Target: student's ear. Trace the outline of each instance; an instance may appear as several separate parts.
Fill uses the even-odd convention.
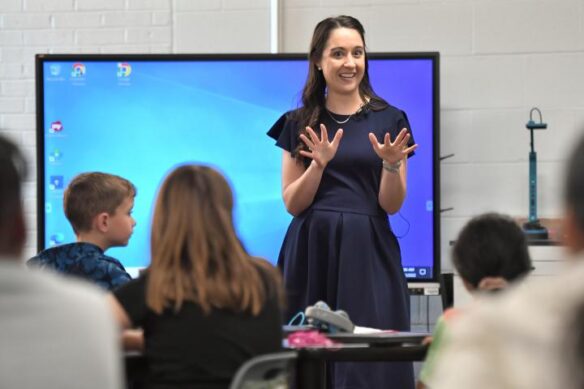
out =
[[[477,289],[484,291],[488,291],[499,290],[504,288],[508,286],[508,282],[502,277],[483,277],[479,283]]]
[[[103,212],[99,214],[94,218],[94,225],[96,229],[100,232],[104,233],[108,231],[109,225],[109,215],[107,212]]]
[[[562,223],[562,240],[565,245],[570,252],[576,253],[584,250],[584,231],[580,227],[578,223],[576,215],[572,209],[567,209],[565,216]]]

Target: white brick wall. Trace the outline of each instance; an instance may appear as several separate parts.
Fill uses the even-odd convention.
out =
[[[51,12],[66,11],[70,11],[74,10],[74,0],[28,0],[24,1],[20,0],[5,0],[4,3],[20,3],[23,5],[18,8],[28,12]]]
[[[69,45],[73,44],[74,36],[74,31],[68,30],[26,30],[23,34],[23,42],[25,46],[46,46],[50,45],[54,42],[59,42],[59,45]]]
[[[109,29],[99,28],[94,29],[86,29],[75,31],[75,42],[77,45],[84,46],[88,45],[95,46],[93,45],[101,46],[111,44],[122,44],[125,40],[125,29],[121,28],[113,28]]]
[[[10,30],[44,29],[51,27],[51,22],[52,18],[50,14],[42,13],[33,14],[31,13],[8,13],[3,16],[2,21],[2,25],[3,29]]]
[[[171,8],[172,0],[128,0],[128,9],[133,10],[168,10]],[[90,0],[95,1],[96,0]]]
[[[54,20],[54,28],[57,29],[92,28],[96,28],[102,25],[103,15],[99,13],[95,12],[63,12],[52,15],[52,19]]]
[[[475,6],[475,53],[533,53],[583,50],[584,41],[581,32],[581,10],[582,2],[578,0],[564,0],[560,1],[542,1],[477,2]]]
[[[220,11],[222,6],[222,0],[201,0],[197,1],[187,0],[174,0],[175,13],[179,14],[183,12],[198,11]]]
[[[92,11],[111,10],[115,10],[124,9],[126,4],[126,0],[98,0],[100,1],[92,0],[76,0],[76,9],[82,11]]]
[[[415,4],[405,2],[390,5],[371,7],[371,19],[365,22],[367,45],[374,51],[435,51],[439,47],[443,55],[467,54],[472,50],[473,24],[473,8],[471,3],[435,4]]]
[[[23,33],[19,31],[0,31],[0,43],[2,47],[7,46],[21,46],[23,42]]]
[[[108,12],[104,13],[103,18],[103,25],[107,27],[111,26],[114,27],[119,27],[130,26],[134,27],[139,26],[148,26],[152,25],[153,13],[145,11],[143,12],[134,12],[130,13],[126,12]]]
[[[441,195],[443,206],[456,208],[442,216],[442,242],[443,268],[451,268],[448,258],[448,245],[468,218],[480,212],[494,210],[522,216],[527,214],[528,133],[525,129],[530,107],[539,106],[550,129],[535,134],[539,163],[539,210],[542,217],[558,217],[562,211],[559,190],[563,171],[562,164],[573,139],[584,131],[584,2],[580,0],[319,0],[281,0],[281,52],[306,52],[314,24],[324,17],[346,12],[360,18],[367,30],[368,45],[372,51],[441,51],[442,154],[456,153],[454,157],[443,162]],[[1,0],[0,8],[0,132],[15,139],[34,162],[34,53],[94,53],[241,52],[269,52],[269,0]],[[35,250],[35,184],[31,179],[25,192],[29,227],[29,254]]]
[[[176,52],[217,53],[246,53],[269,52],[269,7],[260,8],[254,8],[247,10],[231,10],[192,12],[182,12],[175,15],[174,35]]]
[[[443,92],[441,96],[442,107],[448,109],[474,109],[517,108],[522,106],[524,98],[524,86],[528,80],[521,76],[525,74],[525,56],[520,55],[516,56],[504,55],[482,56],[465,56],[447,57],[443,59],[442,80]]]
[[[584,104],[584,49],[570,53],[543,53],[535,55],[526,56],[525,73],[525,102],[527,106],[537,104],[543,107],[563,108],[582,108]],[[584,32],[575,37],[584,42]]]

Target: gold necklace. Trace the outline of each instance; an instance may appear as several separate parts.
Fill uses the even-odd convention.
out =
[[[344,120],[340,121],[334,118],[332,114],[329,110],[325,108],[326,111],[329,116],[332,120],[338,124],[344,124],[348,122],[351,118],[353,114],[351,114]]]
[[[364,105],[368,103],[366,102],[362,102],[356,111],[348,116],[346,119],[340,121],[336,119],[330,111],[325,107],[325,109],[327,113],[332,120],[338,124],[344,124],[348,122],[351,118],[352,116],[361,111]]]

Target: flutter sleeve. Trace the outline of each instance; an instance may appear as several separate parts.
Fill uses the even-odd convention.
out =
[[[267,135],[276,140],[276,145],[285,150],[291,152],[298,146],[298,122],[292,118],[291,111],[282,115],[273,125],[267,133]]]

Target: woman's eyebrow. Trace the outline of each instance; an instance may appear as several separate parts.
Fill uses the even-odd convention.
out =
[[[331,51],[336,50],[347,50],[346,48],[341,46],[336,46],[338,47],[331,47],[330,49]],[[363,46],[359,46],[361,45],[357,46],[355,46],[351,49],[363,49]]]

